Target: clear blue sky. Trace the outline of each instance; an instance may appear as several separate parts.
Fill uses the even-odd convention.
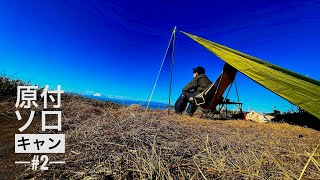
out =
[[[157,1],[150,0],[146,1],[114,0],[102,1],[96,0],[80,1],[76,0],[52,1],[30,1],[3,0],[0,6],[0,69],[2,73],[42,86],[47,85],[54,86],[61,83],[63,90],[84,94],[98,93],[107,96],[140,100],[147,100],[149,96],[170,37],[172,29],[176,25],[178,29],[200,36],[235,49],[312,78],[320,80],[319,62],[320,58],[320,1],[291,0],[275,1],[270,0],[262,1],[216,1],[212,0],[204,1],[169,1],[165,0]],[[182,34],[178,32],[176,42],[172,102],[178,97],[183,86],[192,79],[192,68],[199,65],[204,66],[210,79],[214,81],[222,69],[224,62]],[[268,91],[241,74],[237,74],[237,82],[241,100],[244,104],[245,111],[249,107],[257,111],[271,111],[275,108],[282,110],[291,109],[289,103]],[[169,83],[170,62],[166,61],[154,96],[153,101],[167,102]],[[234,88],[231,92],[231,99],[235,99],[235,93]]]

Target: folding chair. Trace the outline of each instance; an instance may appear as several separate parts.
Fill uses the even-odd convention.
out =
[[[198,106],[202,108],[203,112],[204,113],[200,116],[202,117],[205,113],[206,115],[210,112],[214,113],[214,115],[216,114],[220,114],[220,112],[221,108],[219,111],[216,111],[216,106],[219,104],[223,104],[223,98],[222,96],[230,84],[234,81],[237,71],[236,69],[229,65],[230,64],[225,63],[222,73],[219,76],[214,83],[213,83],[201,93],[194,97],[194,103]]]

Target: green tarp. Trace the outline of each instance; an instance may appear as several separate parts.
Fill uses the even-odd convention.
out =
[[[246,54],[240,52],[219,44],[210,41],[185,32],[181,32],[183,33],[206,48],[210,51],[245,75],[259,84],[263,86],[276,94],[292,103],[311,114],[320,119],[320,82],[302,75],[293,72],[272,64]]]

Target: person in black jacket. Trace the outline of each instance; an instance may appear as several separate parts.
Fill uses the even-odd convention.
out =
[[[175,104],[175,112],[181,114],[186,108],[188,103],[189,103],[188,110],[187,108],[187,112],[191,117],[195,111],[196,111],[197,107],[193,102],[189,101],[190,97],[196,96],[197,95],[203,91],[208,87],[210,86],[212,82],[211,82],[205,74],[205,69],[200,66],[196,68],[193,68],[193,77],[194,77],[191,82],[190,82],[182,89],[182,93],[177,100]]]

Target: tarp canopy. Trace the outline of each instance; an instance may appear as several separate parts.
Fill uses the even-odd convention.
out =
[[[203,46],[223,60],[230,65],[245,75],[259,84],[304,110],[311,114],[320,119],[320,82],[316,80],[307,77],[285,69],[249,55],[243,53],[219,44],[210,41],[185,32],[182,32],[198,43]]]

